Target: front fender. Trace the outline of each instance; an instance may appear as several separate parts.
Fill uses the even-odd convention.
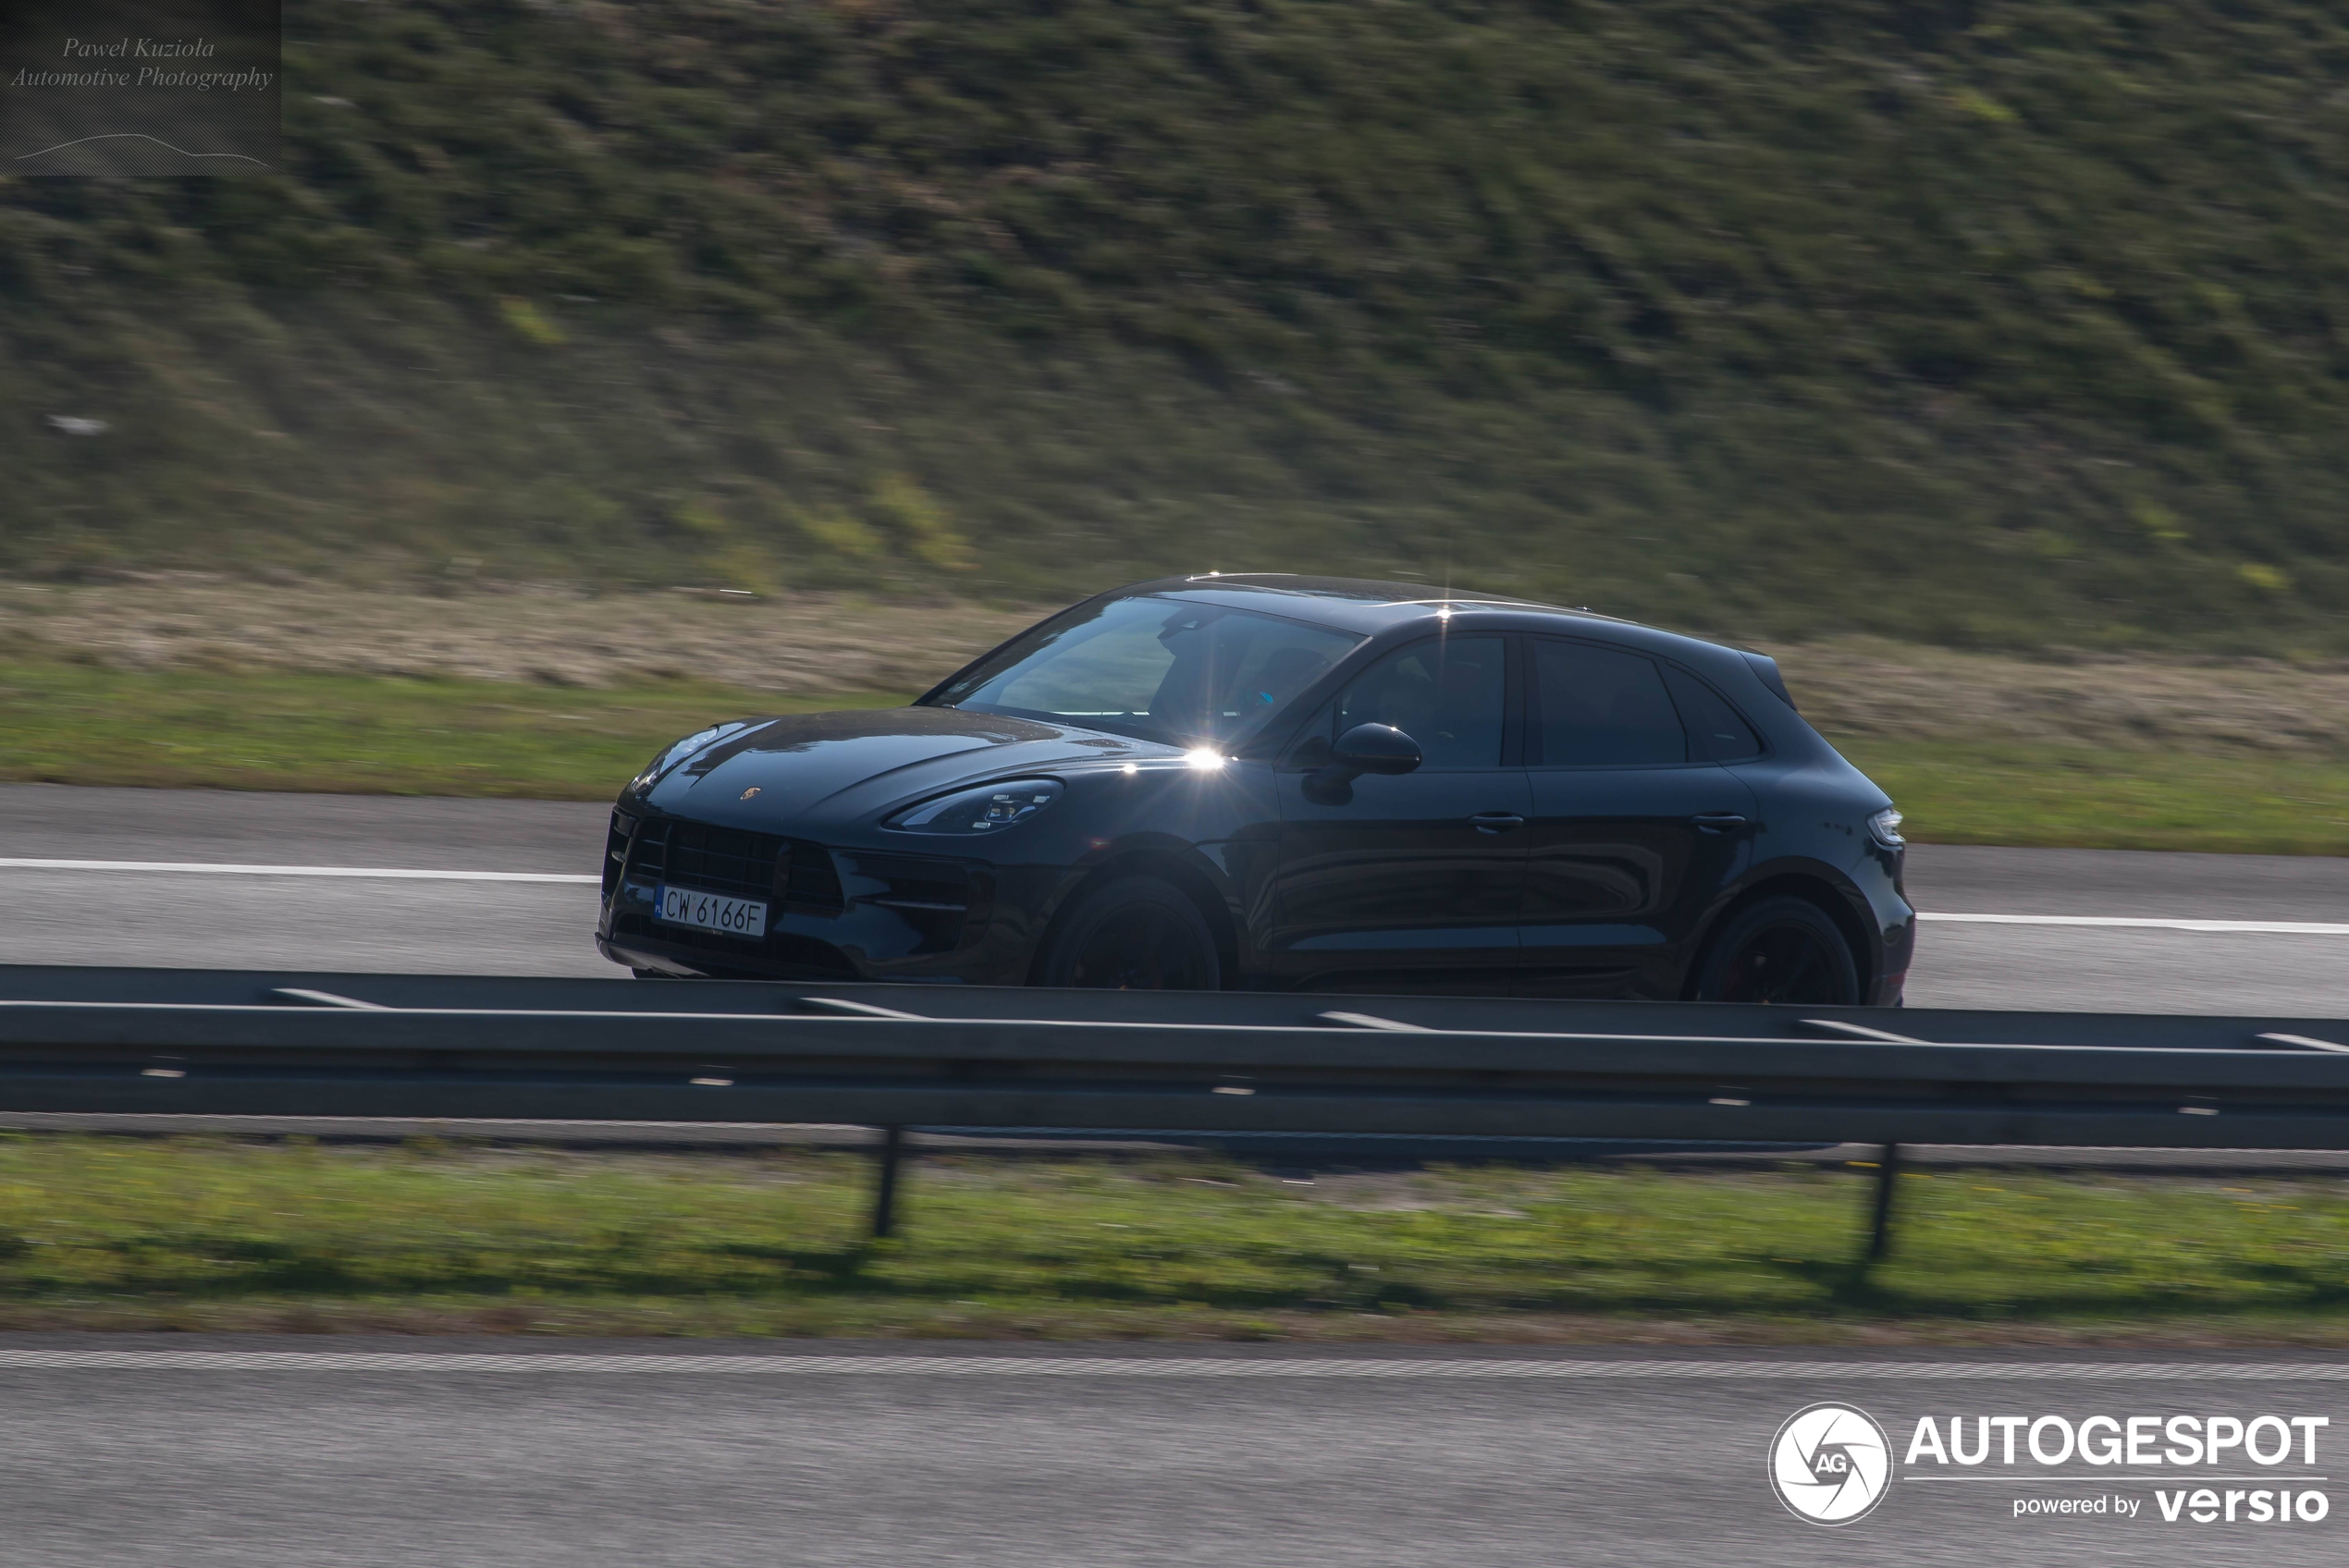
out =
[[[1777,890],[1827,893],[1854,943],[1854,956],[1862,971],[1863,996],[1877,1006],[1896,1003],[1913,953],[1917,919],[1900,887],[1900,854],[1872,845],[1846,866],[1813,855],[1786,853],[1758,859],[1716,898],[1702,925],[1703,937],[1693,949],[1690,973],[1692,976],[1711,935],[1732,911],[1754,899]]]

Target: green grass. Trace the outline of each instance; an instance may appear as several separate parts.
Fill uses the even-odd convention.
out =
[[[0,1328],[392,1329],[695,1334],[1373,1339],[1703,1338],[1814,1341],[1891,1334],[1930,1339],[2199,1337],[2349,1343],[2349,1198],[2336,1182],[1940,1173],[1904,1177],[1893,1254],[1866,1278],[1853,1268],[1871,1188],[1851,1170],[1726,1173],[1487,1169],[1281,1181],[1204,1157],[1130,1163],[931,1156],[911,1168],[900,1237],[872,1244],[860,1235],[872,1166],[850,1152],[789,1151],[762,1156],[596,1155],[421,1145],[394,1149],[16,1134],[0,1139]]]
[[[661,746],[719,718],[829,707],[903,703],[904,695],[790,697],[681,682],[615,691],[486,682],[297,673],[127,672],[94,665],[45,661],[0,663],[0,778],[70,784],[607,800]]]
[[[797,697],[681,683],[613,691],[355,676],[186,670],[125,671],[91,664],[18,659],[0,663],[0,778],[78,784],[605,800],[661,745],[719,717],[907,701],[903,693]],[[1869,741],[1847,745],[1847,753],[1900,801],[1918,841],[2349,855],[2349,765],[2334,761],[2002,744]]]
[[[2169,752],[2002,743],[1867,741],[1844,744],[1845,753],[1893,796],[1910,818],[1906,831],[1922,842],[2299,854],[2349,855],[2349,758],[2251,755],[2204,756]]]

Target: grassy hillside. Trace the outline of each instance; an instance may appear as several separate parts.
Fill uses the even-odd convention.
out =
[[[289,0],[288,175],[208,181],[0,180],[0,568],[82,574],[129,561],[375,575],[428,572],[808,586],[919,584],[1033,597],[1173,566],[1339,568],[1456,577],[1687,625],[1764,636],[1859,630],[1959,643],[2171,643],[2307,655],[2349,646],[2349,14],[2315,0],[1463,0],[1459,3],[781,0]]]

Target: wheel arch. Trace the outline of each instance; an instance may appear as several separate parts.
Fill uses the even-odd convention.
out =
[[[1198,856],[1168,845],[1144,844],[1123,848],[1090,867],[1063,889],[1029,955],[1027,984],[1040,985],[1044,963],[1071,911],[1097,888],[1128,876],[1155,876],[1174,886],[1197,906],[1216,943],[1219,966],[1226,989],[1236,983],[1239,971],[1237,921],[1228,896],[1214,876],[1198,863]]]
[[[1859,910],[1864,903],[1858,890],[1826,866],[1794,864],[1769,868],[1725,900],[1704,922],[1678,989],[1682,999],[1691,999],[1720,934],[1741,912],[1768,898],[1791,896],[1812,903],[1828,916],[1844,938],[1853,961],[1862,998],[1870,998],[1883,962],[1882,942],[1871,936]]]

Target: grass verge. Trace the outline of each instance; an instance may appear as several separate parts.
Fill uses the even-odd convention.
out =
[[[2349,766],[2338,758],[2257,754],[2209,754],[2021,742],[1964,743],[1871,739],[1842,741],[1844,753],[1892,795],[1908,815],[1910,836],[1925,842],[2291,854],[2349,855]]]
[[[618,689],[318,673],[172,668],[135,671],[71,660],[0,661],[0,778],[83,784],[605,800],[659,746],[718,717],[905,702],[904,694],[799,695],[683,681]],[[1845,753],[1900,800],[1920,841],[2349,855],[2349,767],[2322,757],[1863,737],[1845,741]]]
[[[390,1148],[16,1134],[0,1138],[0,1328],[1438,1341],[1999,1342],[2349,1342],[2349,1194],[2337,1180],[2058,1176],[1952,1171],[1904,1177],[1894,1254],[1864,1280],[1853,1268],[1870,1188],[1852,1170],[1677,1173],[1633,1170],[1445,1170],[1282,1180],[1201,1157],[1137,1162],[929,1156],[912,1170],[901,1237],[877,1245],[861,1240],[871,1164],[853,1152],[788,1151],[766,1155],[582,1154],[424,1144]]]
[[[66,784],[606,800],[661,746],[718,718],[907,701],[902,694],[799,696],[681,681],[620,689],[572,688],[514,682],[175,668],[135,672],[69,661],[0,662],[0,778]]]

